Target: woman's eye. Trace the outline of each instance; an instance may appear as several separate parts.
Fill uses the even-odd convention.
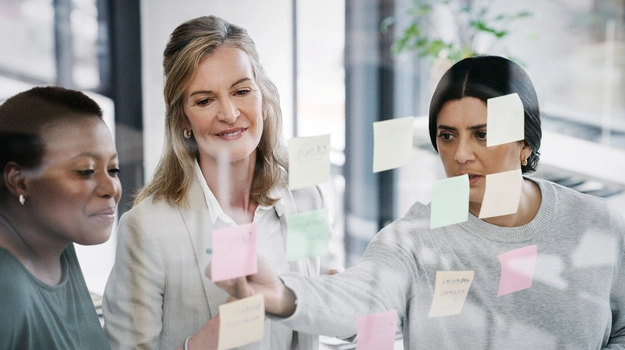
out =
[[[107,171],[113,176],[117,176],[119,174],[120,170],[117,168],[112,168]]]
[[[250,93],[250,90],[248,89],[244,89],[242,90],[238,90],[234,93],[237,95],[242,96],[246,95]]]
[[[76,172],[80,175],[85,176],[91,175],[95,172],[94,171],[93,169],[88,169],[86,170],[79,170]]]
[[[207,99],[202,99],[196,102],[197,105],[200,106],[204,106],[209,104],[210,103],[210,99],[206,98]]]
[[[484,131],[478,131],[476,134],[476,136],[480,139],[485,140],[487,136],[487,133]]]
[[[441,140],[446,141],[447,141],[451,140],[452,136],[451,134],[447,133],[440,133],[438,136]]]

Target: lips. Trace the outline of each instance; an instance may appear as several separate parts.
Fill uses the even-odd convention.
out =
[[[483,177],[484,176],[476,174],[470,173],[459,173],[461,174],[457,174],[457,176],[466,175],[468,175],[469,180],[469,184],[472,185],[480,181]]]
[[[236,137],[241,135],[248,129],[244,128],[237,128],[235,129],[228,129],[220,132],[216,134],[218,137],[222,137],[229,138]]]
[[[116,211],[115,207],[109,207],[105,208],[95,212],[91,216],[95,217],[106,218],[114,218],[115,216]]]

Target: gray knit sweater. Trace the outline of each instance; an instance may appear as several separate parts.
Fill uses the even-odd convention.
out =
[[[358,316],[396,309],[406,349],[625,349],[625,220],[605,200],[585,195],[543,180],[528,178],[539,185],[543,197],[539,211],[531,222],[521,227],[506,228],[489,224],[470,214],[468,222],[429,230],[430,207],[416,202],[405,216],[382,230],[375,236],[358,265],[337,275],[314,278],[282,274],[283,281],[296,294],[297,306],[295,314],[280,321],[293,329],[307,333],[340,336],[356,333]],[[474,277],[461,313],[455,315],[429,318],[428,313],[433,299],[437,271],[474,271]],[[511,250],[536,244],[537,254],[532,287],[498,297],[501,266],[497,256]]]

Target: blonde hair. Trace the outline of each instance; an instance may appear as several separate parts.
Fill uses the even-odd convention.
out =
[[[152,180],[137,195],[134,202],[135,205],[152,195],[154,201],[164,199],[171,205],[185,205],[188,189],[195,176],[194,163],[198,156],[198,146],[194,138],[187,139],[183,138],[183,127],[187,118],[183,110],[182,99],[183,93],[195,74],[199,63],[221,45],[232,47],[242,50],[250,57],[255,78],[262,95],[262,109],[264,124],[260,141],[256,151],[256,162],[250,198],[260,205],[273,205],[278,199],[269,197],[269,191],[275,186],[285,181],[288,170],[288,154],[281,136],[282,120],[278,90],[268,77],[262,67],[253,41],[244,29],[215,16],[203,16],[188,21],[178,26],[172,33],[165,49],[163,62],[165,82],[164,87],[164,98],[166,106],[166,125],[164,150]]]

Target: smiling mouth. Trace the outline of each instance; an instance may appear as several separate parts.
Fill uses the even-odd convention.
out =
[[[240,130],[232,131],[225,131],[217,134],[217,136],[222,137],[234,137],[239,135],[243,133],[246,129],[238,129]]]

